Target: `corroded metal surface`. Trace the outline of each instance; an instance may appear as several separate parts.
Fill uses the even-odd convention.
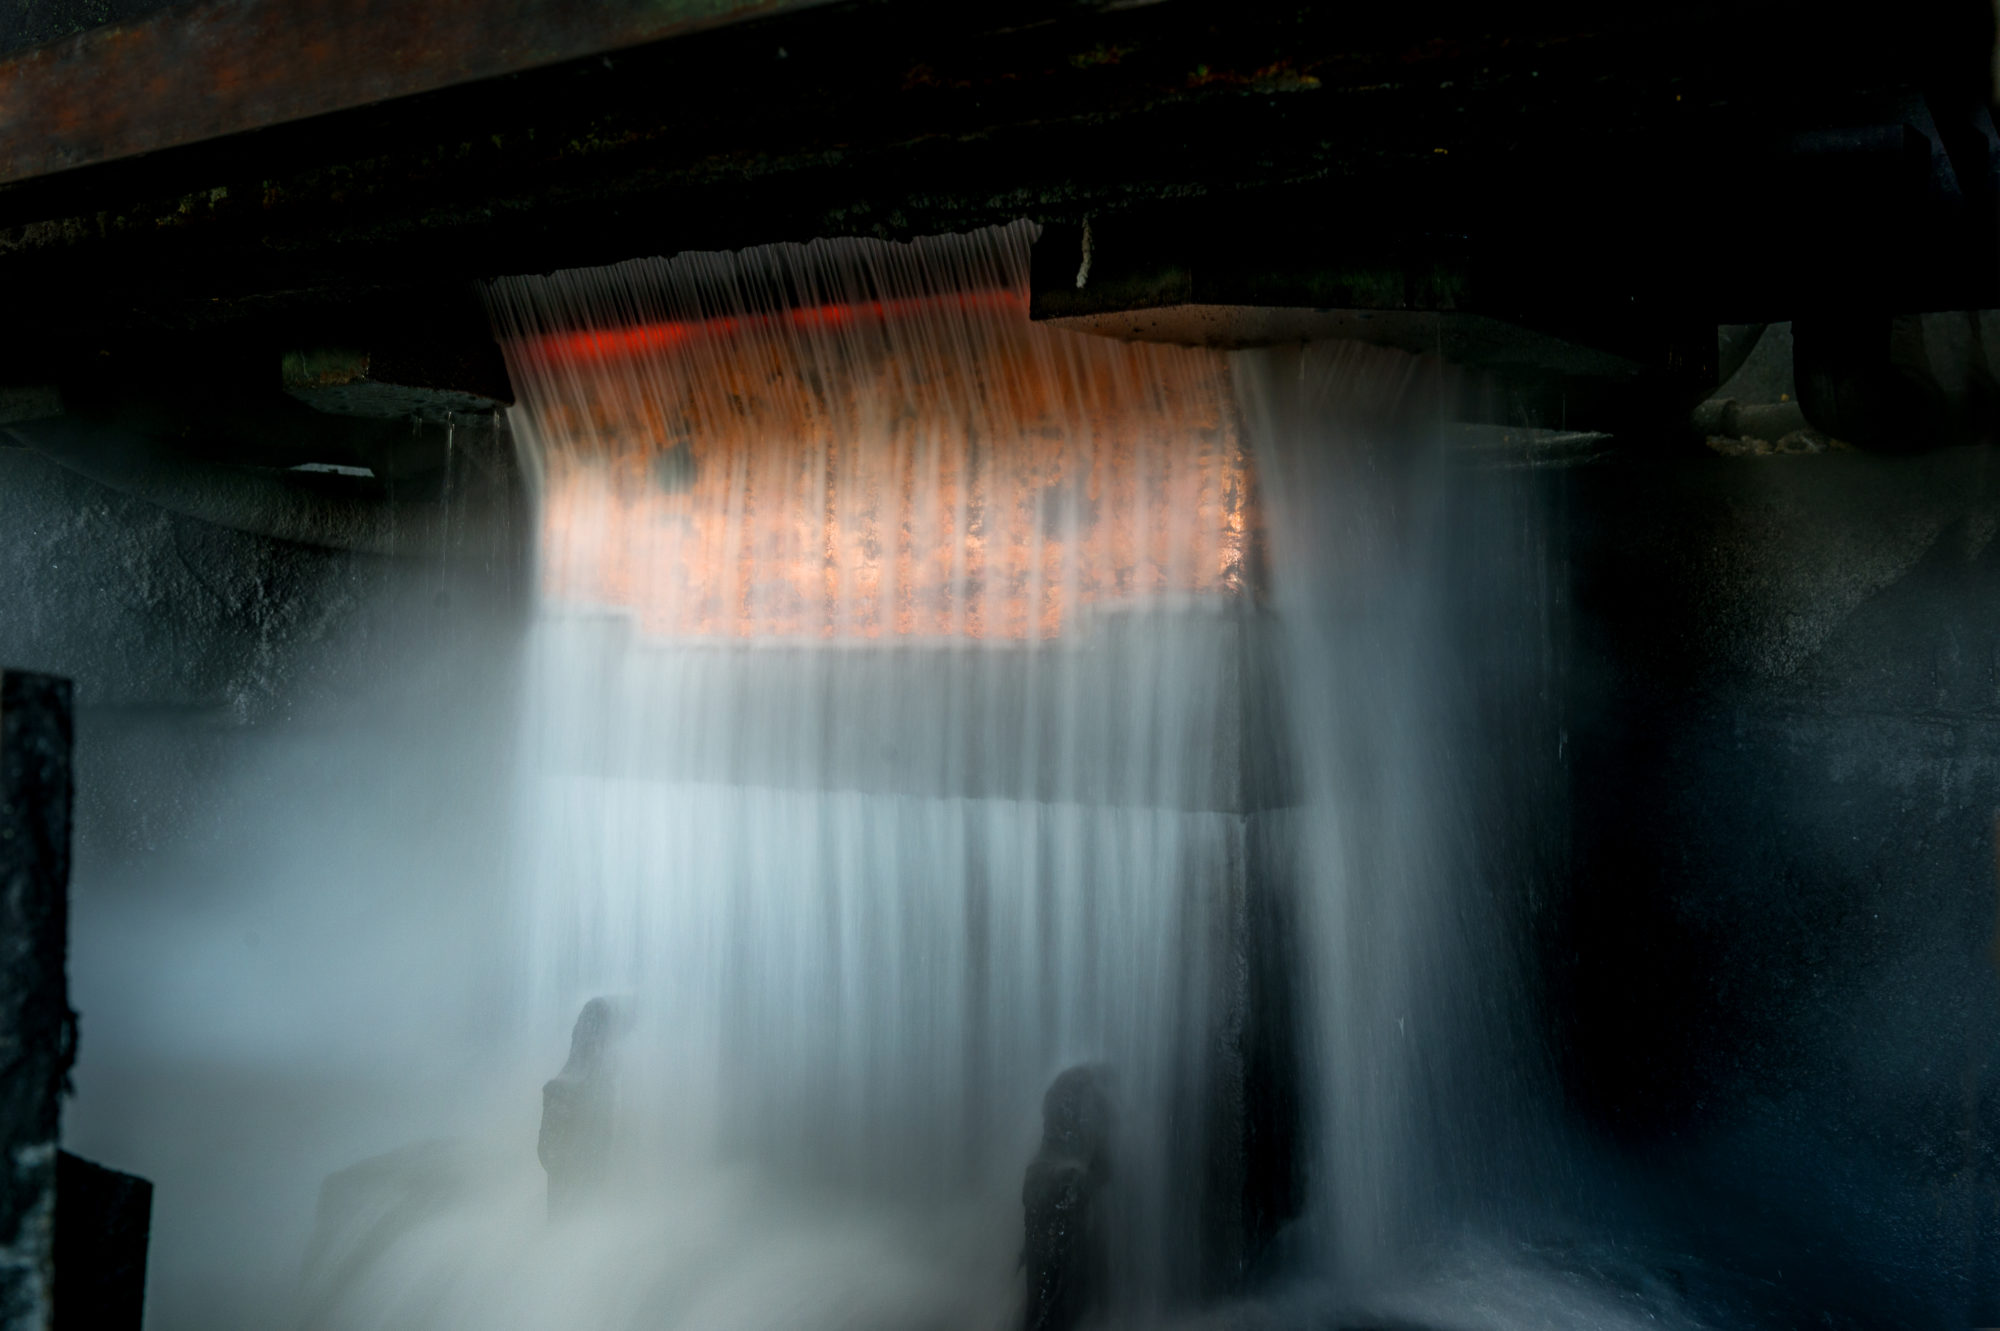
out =
[[[1164,598],[1220,598],[1244,593],[1252,508],[1248,458],[1227,403],[1227,366],[1213,353],[1056,334],[1027,320],[1027,227],[1016,227],[900,248],[851,241],[738,255],[733,272],[688,262],[510,280],[494,296],[522,404],[541,454],[543,594],[560,603],[631,609],[643,630],[665,637],[882,639],[1054,639],[1082,615]],[[882,284],[868,298],[756,311],[745,300],[780,263],[791,263],[803,289],[859,296],[871,274]],[[708,317],[633,321],[642,309],[697,313],[714,304]]]
[[[0,63],[0,184],[125,158],[623,48],[752,17],[807,7],[817,0],[621,0],[575,6],[536,0],[436,0],[414,5],[395,0],[212,0],[81,33],[68,40],[22,51]]]

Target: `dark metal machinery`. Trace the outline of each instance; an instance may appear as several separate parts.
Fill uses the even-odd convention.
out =
[[[460,0],[420,11],[363,0],[221,0],[168,10],[129,0],[124,22],[13,51],[0,62],[0,354],[20,389],[54,386],[73,412],[199,396],[211,421],[219,404],[273,394],[286,350],[362,347],[387,383],[507,396],[471,287],[482,276],[839,233],[902,237],[1032,216],[1050,226],[1037,276],[1039,314],[1081,316],[1190,304],[1423,314],[1504,324],[1530,340],[1483,361],[1512,369],[1516,414],[1637,432],[1714,388],[1716,325],[1797,319],[1806,412],[1869,443],[1902,390],[1890,346],[1892,316],[1997,306],[1991,7],[1982,0],[1928,0],[1851,15],[1782,0],[1743,5],[1346,5],[858,0],[827,4],[702,0],[569,7],[524,0]],[[15,44],[61,29],[53,0],[42,25],[0,34]],[[1446,327],[1436,346],[1488,344]],[[1092,280],[1077,284],[1087,234]]]

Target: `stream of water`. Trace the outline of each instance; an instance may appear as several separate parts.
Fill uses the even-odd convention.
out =
[[[648,1113],[719,1156],[904,1206],[1014,1193],[1034,1144],[1041,1091],[1066,1065],[1109,1067],[1121,1105],[1112,1269],[1119,1304],[1140,1315],[1184,1291],[1210,1132],[1204,1105],[1236,963],[1229,929],[1245,892],[1246,782],[1240,682],[1252,616],[1252,479],[1221,356],[1052,333],[1025,319],[1026,227],[898,247],[850,240],[501,283],[494,296],[521,399],[514,421],[540,477],[542,612],[533,634],[523,910],[528,1010],[555,1033],[593,993],[625,995],[655,1080]]]
[[[536,592],[527,627],[477,639],[522,661],[474,707],[501,797],[422,749],[465,752],[444,724],[412,723],[400,759],[357,737],[348,767],[311,753],[316,785],[243,786],[286,893],[271,894],[239,845],[217,859],[254,884],[293,965],[243,976],[215,966],[173,1031],[264,1031],[231,1058],[266,1081],[190,1073],[218,1055],[192,1047],[159,1083],[205,1087],[187,1113],[245,1117],[253,1083],[275,1134],[301,1121],[282,1099],[336,1086],[341,1132],[259,1155],[258,1205],[304,1225],[299,1179],[324,1176],[302,1273],[302,1328],[1010,1328],[1023,1325],[1023,1170],[1038,1148],[1043,1093],[1064,1069],[1088,1067],[1114,1109],[1096,1314],[1108,1326],[1197,1325],[1224,1306],[1238,1325],[1613,1326],[1685,1321],[1673,1291],[1573,1278],[1510,1247],[1528,1203],[1558,1211],[1567,1159],[1534,1107],[1547,1102],[1514,947],[1533,914],[1558,735],[1542,703],[1553,656],[1543,531],[1523,488],[1455,446],[1452,420],[1475,386],[1406,354],[1349,346],[1235,352],[1114,342],[1028,319],[1029,224],[906,244],[834,240],[498,281],[488,295],[519,399],[509,421],[534,493]],[[244,1206],[212,1168],[162,1189],[175,1214]],[[474,812],[425,823],[421,861],[405,854],[434,769]],[[115,959],[165,952],[94,942],[89,971],[128,984]],[[341,848],[298,866],[301,844]]]

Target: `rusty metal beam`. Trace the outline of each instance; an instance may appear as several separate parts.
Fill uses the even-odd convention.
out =
[[[520,0],[210,0],[90,31],[0,60],[0,184],[149,153],[643,44],[743,20],[811,7],[822,0],[594,0],[586,5]]]
[[[1472,311],[1606,350],[1669,327],[1783,319],[1816,293],[1852,289],[1854,264],[1833,284],[1799,258],[1795,210],[1755,209],[1715,226],[1714,199],[1766,197],[1766,164],[1803,130],[1898,120],[1879,101],[1934,102],[1967,42],[1937,40],[1943,18],[1973,5],[1992,36],[1989,0],[1899,0],[1893,31],[1828,21],[1810,0],[1723,0],[1609,10],[1578,0],[1437,0],[1363,8],[1333,0],[835,0],[691,34],[0,186],[0,361],[12,386],[52,386],[71,404],[224,381],[275,393],[278,356],[297,347],[354,346],[387,360],[390,335],[411,349],[454,348],[445,365],[404,367],[388,383],[479,391],[464,374],[491,345],[472,287],[477,278],[834,234],[909,237],[1030,218],[1095,231],[1108,243],[1093,272],[1112,277],[1114,232],[1169,206],[1214,214],[1217,253],[1287,260],[1275,277],[1188,299],[1232,303]],[[1919,247],[1878,244],[1855,256],[1879,276],[1917,268],[1951,278],[1877,302],[1911,309],[1983,304],[1966,247],[1932,230]],[[1820,218],[1821,251],[1840,251],[1833,223]],[[1956,97],[1985,107],[1983,74]],[[462,18],[482,0],[439,0]],[[537,0],[490,0],[496,14]]]

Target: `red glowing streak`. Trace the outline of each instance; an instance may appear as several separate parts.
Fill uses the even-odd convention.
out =
[[[885,323],[944,308],[983,313],[1012,313],[1025,311],[1025,300],[1013,290],[995,289],[919,297],[811,306],[740,316],[719,316],[707,319],[663,321],[622,327],[580,330],[545,335],[519,344],[525,354],[549,363],[590,364],[640,358],[681,347],[698,337],[727,337],[743,333],[788,329],[804,332],[834,329],[864,321]]]

